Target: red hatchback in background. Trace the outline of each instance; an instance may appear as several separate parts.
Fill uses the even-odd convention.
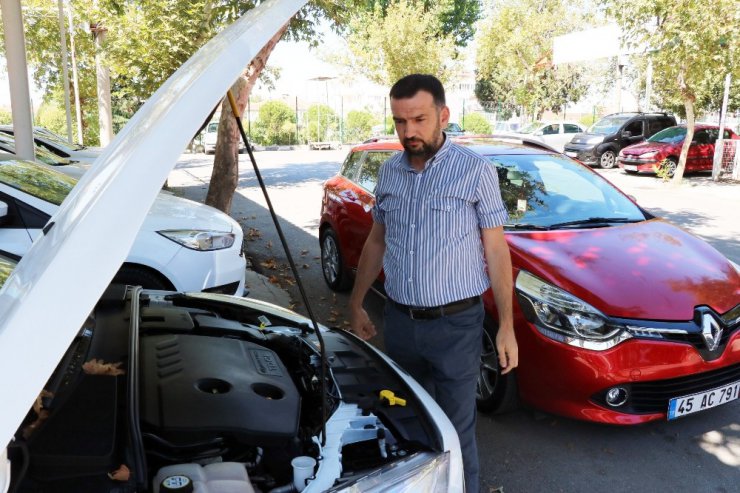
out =
[[[647,172],[653,173],[661,167],[665,168],[666,175],[670,177],[674,174],[686,135],[687,129],[685,125],[679,125],[662,130],[641,143],[626,147],[620,151],[618,158],[619,167],[628,173]],[[689,148],[686,164],[685,172],[706,171],[711,171],[716,141],[719,135],[719,128],[715,126],[697,124],[692,142]],[[732,130],[724,129],[724,140],[736,139],[740,138]]]
[[[705,242],[663,220],[650,215],[591,169],[536,143],[497,139],[467,139],[458,141],[484,156],[497,168],[502,194],[511,219],[505,228],[513,262],[515,327],[520,349],[520,365],[511,375],[501,376],[493,343],[496,332],[496,307],[490,290],[484,294],[486,317],[478,390],[478,406],[482,411],[503,412],[520,400],[546,411],[575,418],[614,424],[632,424],[661,419],[673,419],[737,400],[740,395],[740,269]],[[323,273],[328,286],[338,291],[349,287],[372,222],[373,193],[381,163],[402,148],[397,140],[360,145],[351,150],[338,175],[325,182],[320,229]]]

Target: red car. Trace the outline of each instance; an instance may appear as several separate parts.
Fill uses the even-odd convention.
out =
[[[680,125],[667,128],[655,134],[643,142],[623,148],[620,152],[618,158],[619,167],[628,173],[647,172],[654,173],[660,166],[665,167],[668,176],[672,176],[678,163],[680,153],[685,140],[687,129],[685,125]],[[718,126],[702,125],[695,125],[695,133],[688,153],[685,172],[700,171],[711,171],[712,167],[715,144],[719,134]],[[732,130],[724,129],[724,140],[740,139]]]
[[[595,172],[565,156],[531,142],[467,139],[458,141],[489,159],[498,170],[502,194],[511,219],[505,228],[513,262],[515,327],[520,350],[520,366],[511,374],[501,377],[494,348],[496,309],[491,290],[484,294],[486,318],[478,393],[479,410],[499,412],[512,408],[517,399],[554,414],[612,424],[634,424],[653,420],[673,419],[738,399],[740,392],[740,268],[700,239],[659,218],[653,217]],[[338,174],[325,183],[320,228],[323,274],[328,285],[335,290],[348,288],[372,222],[373,192],[381,163],[402,148],[397,141],[366,144],[352,149]]]

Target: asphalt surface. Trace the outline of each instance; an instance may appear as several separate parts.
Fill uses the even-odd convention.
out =
[[[572,492],[635,492],[680,491],[724,493],[740,492],[740,401],[671,422],[659,422],[633,427],[613,427],[572,420],[526,409],[499,416],[479,414],[477,430],[482,472],[483,492],[503,491],[507,493]],[[314,314],[323,324],[347,327],[346,294],[331,292],[323,282],[319,257],[318,230],[322,182],[336,173],[347,152],[343,151],[272,151],[255,153],[261,171]],[[740,183],[714,182],[705,175],[688,175],[679,188],[652,176],[629,176],[619,170],[599,170],[609,180],[636,199],[647,211],[667,219],[704,239],[733,261],[740,262]],[[231,213],[245,228],[245,248],[252,264],[247,280],[251,295],[307,314],[298,286],[290,270],[247,155],[241,155],[238,187]],[[213,156],[184,154],[168,181],[175,193],[199,201],[204,201],[212,167]],[[382,298],[369,294],[365,304],[380,333],[370,342],[382,349]]]

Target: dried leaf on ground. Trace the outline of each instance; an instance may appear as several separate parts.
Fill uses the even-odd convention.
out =
[[[273,245],[271,241],[268,241],[266,245],[266,248],[271,249]]]
[[[264,267],[265,268],[272,270],[277,270],[278,266],[277,262],[276,260],[271,258],[267,260],[260,263],[260,265]]]
[[[309,252],[309,250],[305,249],[300,251],[300,255],[303,256],[307,255]]]
[[[125,371],[121,367],[123,363],[122,362],[112,363],[106,363],[102,360],[94,359],[82,364],[82,368],[85,373],[92,375],[105,375],[116,376],[125,374]]]
[[[39,426],[48,418],[49,412],[43,408],[43,404],[42,399],[53,396],[53,394],[46,390],[42,390],[36,399],[32,407],[33,410],[37,417],[32,423],[23,428],[22,434],[24,439],[28,439]]]
[[[112,472],[108,473],[108,476],[111,480],[124,482],[130,480],[131,473],[128,467],[123,463],[119,468]]]
[[[269,282],[271,282],[273,284],[279,285],[280,283],[280,281],[278,277],[274,275],[272,275],[271,277],[270,275]]]
[[[302,267],[304,269],[308,269],[311,267],[307,264],[303,264]]]
[[[254,228],[249,228],[247,232],[247,238],[253,241],[257,238],[260,238],[262,235],[261,231],[258,230]]]

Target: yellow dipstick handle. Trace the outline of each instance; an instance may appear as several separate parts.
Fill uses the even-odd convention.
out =
[[[240,116],[236,103],[235,99],[230,89],[227,91],[227,95],[233,114],[238,118],[240,118]]]
[[[391,406],[397,405],[402,406],[406,406],[406,400],[395,396],[394,392],[390,390],[381,390],[380,393],[380,400],[386,400],[389,404]]]

